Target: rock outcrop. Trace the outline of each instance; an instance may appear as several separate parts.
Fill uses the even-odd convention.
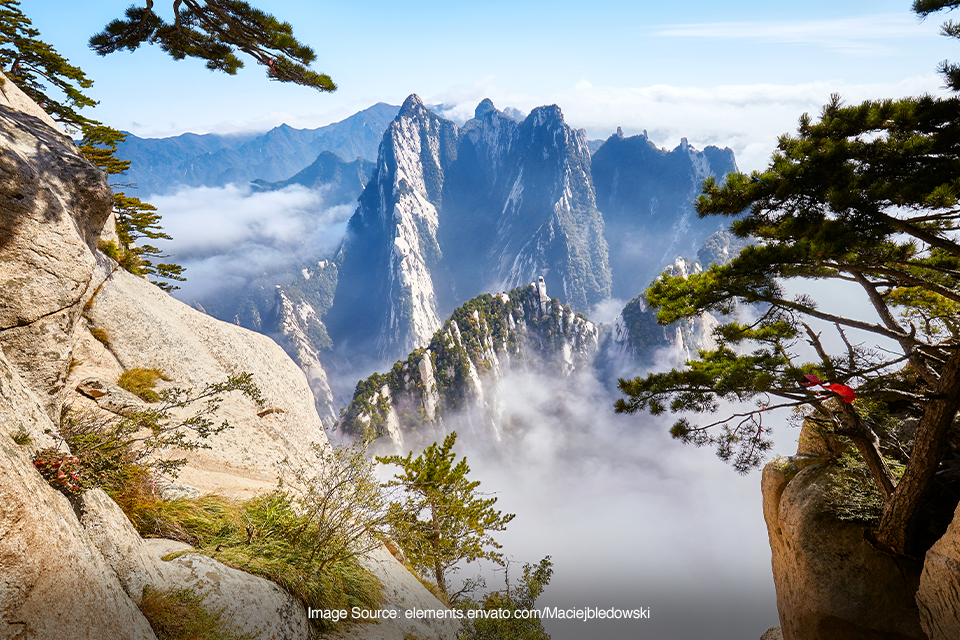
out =
[[[0,105],[0,286],[0,462],[0,636],[7,638],[62,638],[68,629],[78,638],[153,639],[152,630],[81,525],[68,500],[41,479],[30,459],[38,449],[53,444],[54,422],[72,355],[72,343],[82,306],[94,287],[94,260],[92,250],[113,200],[100,172],[82,158],[73,144],[11,81],[4,80]]]
[[[73,406],[115,417],[142,405],[112,383],[125,368],[159,368],[170,380],[159,385],[198,389],[250,371],[266,402],[263,407],[244,397],[226,396],[215,418],[228,418],[233,427],[210,439],[214,448],[191,454],[181,489],[240,496],[275,487],[276,464],[285,457],[302,466],[315,461],[312,443],[327,443],[306,377],[270,338],[213,319],[184,305],[141,278],[125,272],[96,248],[113,199],[103,174],[83,158],[71,140],[7,80],[0,103],[0,637],[27,640],[63,639],[156,640],[149,624],[137,607],[145,586],[164,588],[188,586],[216,594],[209,604],[223,607],[236,629],[259,638],[308,638],[304,608],[276,585],[195,554],[164,564],[139,536],[116,504],[103,491],[91,490],[71,501],[45,481],[31,461],[38,450],[57,445],[60,411]],[[411,586],[409,573],[396,561],[378,573],[389,596],[387,606],[430,608],[440,605],[421,584]],[[441,638],[443,625],[423,625],[421,638]]]
[[[776,459],[763,469],[763,508],[772,554],[772,563],[783,640],[925,640],[914,595],[920,583],[920,563],[894,558],[877,550],[866,541],[864,525],[839,520],[826,509],[828,485],[835,468],[825,464],[829,446],[805,427],[797,457]]]
[[[585,317],[547,295],[544,281],[541,277],[538,282],[497,295],[481,295],[458,308],[424,348],[415,350],[384,374],[376,374],[358,384],[352,401],[338,427],[351,435],[387,436],[397,450],[407,450],[403,435],[415,433],[428,439],[444,431],[444,420],[455,414],[473,433],[488,442],[499,441],[504,405],[501,397],[503,380],[508,373],[524,371],[540,373],[562,380],[575,372],[589,369],[598,350],[598,327]]]
[[[25,382],[35,391],[52,417],[63,392],[78,320],[83,306],[96,287],[94,250],[112,206],[112,194],[101,171],[85,160],[72,142],[8,80],[1,87],[9,105],[27,105],[27,112],[0,104],[0,208],[0,346],[12,364],[23,373]]]
[[[960,508],[959,506],[945,535],[932,546],[925,555],[924,564],[916,599],[919,608],[922,627],[930,640],[949,640],[960,637]]]
[[[32,453],[44,445],[55,428],[35,396],[20,377],[18,372],[0,353],[0,637],[21,640],[63,638],[68,631],[76,638],[109,638],[119,640],[155,640],[152,630],[134,602],[126,596],[123,586],[77,517],[69,501],[45,482],[31,463]],[[13,436],[25,432],[31,440],[20,437],[18,445]]]

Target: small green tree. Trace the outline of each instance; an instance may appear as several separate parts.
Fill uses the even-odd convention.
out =
[[[406,495],[402,501],[395,501],[390,504],[388,517],[393,535],[411,563],[419,571],[432,574],[443,599],[452,604],[464,593],[464,588],[451,594],[447,576],[461,563],[485,559],[502,564],[502,555],[495,550],[502,548],[492,537],[491,532],[504,530],[515,514],[503,514],[493,508],[498,498],[482,498],[477,490],[481,482],[466,479],[470,471],[465,458],[456,461],[457,454],[452,451],[457,435],[452,431],[440,445],[432,443],[415,459],[411,451],[405,458],[397,455],[377,458],[380,463],[399,465],[402,471],[384,486],[402,488]]]
[[[457,608],[497,612],[498,616],[505,612],[510,612],[503,617],[468,616],[461,621],[462,627],[458,640],[549,640],[550,636],[546,632],[539,617],[517,614],[533,610],[536,606],[536,602],[551,579],[553,572],[551,558],[547,556],[535,565],[527,563],[523,565],[523,576],[518,585],[511,585],[509,575],[506,576],[506,589],[486,594],[479,604],[468,600],[460,604]]]
[[[205,60],[208,69],[221,71],[233,75],[244,65],[235,54],[237,50],[244,52],[266,68],[269,79],[303,85],[327,92],[336,90],[336,86],[327,75],[312,71],[308,67],[315,59],[315,51],[293,38],[291,25],[240,0],[172,0],[173,22],[168,22],[154,12],[154,0],[146,0],[146,6],[131,5],[127,8],[124,19],[116,19],[90,39],[90,46],[97,54],[104,55],[124,49],[134,51],[143,44],[157,44],[177,61],[191,56]]]
[[[82,91],[92,86],[93,81],[86,77],[82,70],[72,65],[51,46],[39,39],[39,31],[32,27],[32,22],[19,10],[19,0],[0,0],[0,66],[7,77],[28,96],[56,120],[66,125],[78,128],[93,121],[77,113],[80,108],[96,106],[96,102]],[[49,93],[48,85],[63,95]]]
[[[137,198],[128,196],[123,192],[114,192],[114,209],[117,235],[120,241],[120,246],[113,245],[109,242],[101,243],[101,249],[131,273],[148,277],[155,276],[150,282],[169,292],[178,289],[171,281],[184,281],[183,267],[175,263],[155,263],[154,259],[167,257],[155,246],[141,242],[144,238],[152,240],[159,239],[171,240],[171,236],[162,231],[160,224],[161,216],[157,211],[156,207]],[[86,158],[101,168],[109,175],[124,174],[129,168],[130,162],[116,158],[117,145],[125,139],[126,135],[116,129],[97,123],[89,123],[83,127],[83,137],[79,145]],[[123,186],[114,182],[113,187]]]

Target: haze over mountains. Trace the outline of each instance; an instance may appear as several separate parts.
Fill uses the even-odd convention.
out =
[[[720,228],[717,220],[699,221],[691,205],[704,178],[737,170],[732,150],[711,147],[699,152],[684,141],[673,150],[659,149],[644,135],[625,137],[619,130],[605,141],[587,141],[583,132],[568,125],[558,105],[539,107],[524,117],[514,110],[500,110],[488,99],[479,104],[472,119],[460,125],[442,118],[412,94],[400,108],[379,104],[332,125],[312,131],[282,126],[256,137],[240,139],[188,135],[152,141],[129,137],[119,154],[134,163],[129,176],[146,193],[240,184],[253,195],[307,189],[316,199],[298,214],[300,225],[326,225],[323,212],[355,206],[338,251],[312,246],[309,232],[271,249],[290,258],[244,276],[242,269],[220,274],[203,296],[187,300],[211,314],[275,337],[311,377],[320,412],[331,423],[338,407],[346,406],[356,380],[426,345],[455,309],[479,294],[507,292],[542,278],[548,292],[573,313],[593,315],[599,305],[619,305],[638,296],[659,272],[680,257],[693,259],[704,240]],[[652,320],[637,321],[643,299],[637,299],[609,338],[620,346],[598,351],[637,355],[646,347],[659,348],[672,338],[649,339]],[[344,379],[334,385],[317,371],[331,370]],[[265,221],[282,213],[265,209]]]
[[[231,183],[242,184],[256,180],[279,181],[289,178],[315,161],[321,152],[330,151],[348,162],[361,158],[374,160],[384,130],[397,113],[398,108],[384,103],[378,103],[342,121],[316,129],[296,129],[284,124],[261,135],[244,134],[235,136],[185,134],[171,138],[139,138],[131,134],[118,146],[117,157],[133,162],[124,180],[136,184],[141,195],[166,194],[183,187],[222,186]]]

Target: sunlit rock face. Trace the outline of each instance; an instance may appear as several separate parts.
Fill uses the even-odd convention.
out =
[[[210,437],[211,448],[189,453],[180,488],[190,494],[216,492],[236,498],[276,489],[277,464],[286,459],[296,465],[318,464],[313,445],[329,446],[305,375],[271,338],[215,319],[176,300],[141,277],[128,273],[96,248],[114,202],[104,174],[85,159],[70,139],[7,80],[0,89],[0,267],[0,521],[0,638],[155,640],[156,636],[138,606],[146,585],[161,589],[189,586],[207,595],[235,629],[250,637],[300,639],[310,633],[302,605],[274,584],[197,555],[167,564],[159,561],[107,493],[95,488],[69,498],[43,479],[32,460],[42,448],[67,446],[57,437],[61,410],[82,409],[91,420],[108,422],[144,405],[114,384],[120,372],[134,368],[157,368],[169,379],[157,386],[199,389],[249,371],[263,396],[263,405],[231,392],[217,408],[216,420],[227,419],[232,427]],[[443,607],[386,549],[365,560],[383,585],[384,606],[402,609]],[[405,623],[357,626],[345,637],[402,637],[406,634],[435,639],[455,636],[455,621]],[[280,295],[277,304],[282,332],[294,345],[314,324],[308,308]]]
[[[374,177],[363,192],[340,255],[341,264],[333,307],[325,319],[335,345],[382,358],[393,358],[426,344],[455,306],[484,291],[505,291],[542,277],[561,300],[580,312],[609,296],[610,277],[602,226],[591,183],[589,155],[584,134],[567,126],[557,106],[537,108],[520,124],[485,102],[462,128],[431,113],[414,94],[405,103],[384,136]]]

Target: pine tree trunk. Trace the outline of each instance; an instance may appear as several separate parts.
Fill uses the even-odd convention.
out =
[[[960,351],[952,355],[940,371],[940,380],[934,393],[934,399],[928,402],[918,425],[914,446],[909,463],[902,478],[892,496],[886,501],[880,523],[875,535],[876,541],[879,546],[899,555],[909,555],[912,531],[921,501],[943,456],[947,441],[947,435],[960,407]]]
[[[430,502],[433,534],[431,543],[432,542],[434,553],[434,567],[436,584],[446,604],[449,598],[446,587],[443,570],[440,559],[440,548],[441,532],[437,515],[437,506],[432,498]]]

